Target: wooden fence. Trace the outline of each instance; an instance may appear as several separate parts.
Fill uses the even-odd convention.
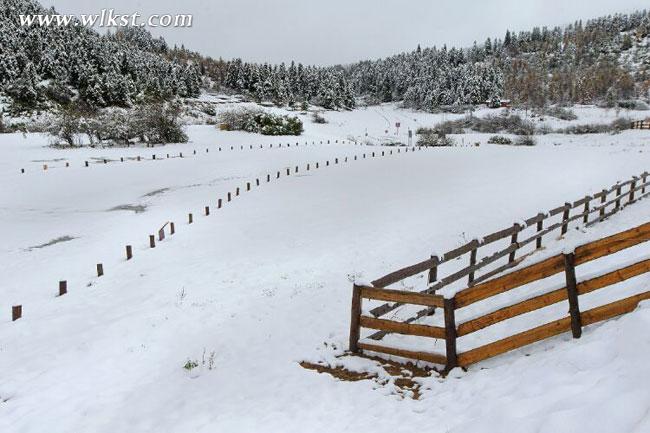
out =
[[[642,260],[582,281],[577,281],[575,267],[613,254],[650,240],[650,222],[638,227],[580,246],[573,252],[554,256],[516,271],[457,292],[452,298],[446,299],[439,295],[354,285],[353,290],[350,335],[349,345],[352,352],[371,351],[444,365],[446,372],[457,366],[464,367],[570,330],[575,338],[580,338],[582,327],[633,311],[641,300],[650,299],[650,290],[584,311],[580,310],[579,296],[625,281],[650,271],[650,259]],[[569,315],[461,353],[457,353],[457,339],[504,321],[564,301],[568,301]],[[457,324],[455,318],[457,310],[563,272],[565,276],[566,286],[497,309],[481,316]],[[444,309],[444,327],[386,320],[362,315],[362,299],[389,301],[401,305],[405,304],[426,306],[430,309],[437,307]],[[445,354],[435,352],[406,350],[360,341],[360,328],[368,328],[387,333],[395,333],[445,340]]]
[[[428,271],[427,287],[419,293],[432,294],[444,287],[467,278],[467,285],[471,287],[489,279],[517,265],[526,257],[532,253],[543,248],[543,239],[547,236],[563,236],[571,226],[583,225],[590,226],[605,219],[629,205],[650,194],[648,171],[627,181],[618,183],[591,196],[586,196],[573,202],[568,202],[545,213],[541,213],[516,223],[511,226],[488,235],[479,240],[475,239],[440,256],[432,256],[428,259],[390,273],[371,282],[373,287],[385,287]],[[369,311],[376,319],[402,306],[399,302],[383,304]],[[443,267],[458,263],[464,256],[466,265],[459,269],[452,269],[442,276]],[[431,308],[426,308],[406,320],[409,323],[431,313]],[[376,340],[383,338],[386,332],[380,330],[369,337]],[[482,248],[495,246],[499,249],[480,255]],[[496,243],[504,240],[508,244],[499,248]]]
[[[639,121],[633,121],[631,124],[631,128],[634,129],[650,129],[650,119],[645,119],[647,120]]]

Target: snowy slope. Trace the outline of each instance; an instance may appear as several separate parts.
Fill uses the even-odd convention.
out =
[[[281,179],[247,193],[209,217],[198,216],[204,207],[251,178],[294,165],[375,150],[353,145],[317,145],[286,149],[214,153],[216,144],[269,142],[267,138],[219,132],[212,128],[194,127],[189,130],[192,144],[167,146],[173,150],[211,147],[210,153],[193,158],[51,169],[44,173],[33,160],[63,157],[79,163],[91,156],[125,154],[126,149],[55,150],[41,147],[36,137],[2,136],[0,145],[13,150],[2,164],[2,182],[0,222],[6,229],[0,259],[7,265],[0,276],[0,370],[11,373],[0,376],[0,431],[23,432],[215,432],[273,432],[406,431],[643,432],[650,427],[648,308],[587,330],[579,342],[563,336],[487,362],[444,380],[434,377],[424,379],[421,400],[402,399],[374,381],[342,382],[301,368],[296,362],[305,359],[333,360],[346,347],[351,279],[370,279],[466,241],[468,237],[489,233],[522,218],[577,198],[648,169],[647,131],[584,137],[551,137],[532,148],[490,146],[431,149],[385,158],[361,160]],[[346,129],[362,131],[366,122],[379,131],[383,117],[362,110],[349,113],[327,113],[331,123],[323,126],[309,125],[303,141],[318,137],[344,138]],[[588,233],[571,233],[579,241],[648,221],[650,201],[642,201]],[[168,220],[177,221],[177,233],[149,250],[146,236]],[[201,365],[189,373],[181,367],[189,360],[208,359],[214,351],[214,369]],[[23,320],[9,322],[9,306],[17,301],[25,305]],[[105,211],[121,204],[146,204],[144,213]],[[37,249],[28,249],[65,234],[76,239]],[[57,280],[68,279],[69,294],[55,298]],[[134,244],[134,260],[123,261],[123,246]],[[106,276],[94,277],[94,264],[105,262]],[[196,212],[194,225],[185,223],[188,211]],[[548,255],[563,247],[558,243],[548,245]],[[392,108],[388,118],[408,115]],[[31,168],[25,175],[18,172],[22,164]],[[647,286],[647,276],[635,281]]]

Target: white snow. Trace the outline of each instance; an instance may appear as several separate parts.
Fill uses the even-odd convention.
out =
[[[349,112],[326,112],[327,125],[306,124],[305,136],[270,138],[200,126],[189,127],[190,143],[153,148],[60,150],[46,147],[47,138],[32,134],[0,135],[0,164],[0,225],[2,233],[0,289],[0,431],[14,432],[360,432],[438,431],[443,432],[646,432],[650,427],[649,303],[630,315],[587,328],[579,341],[566,334],[484,362],[443,379],[435,375],[421,380],[421,400],[406,399],[374,381],[345,382],[299,367],[299,360],[319,361],[384,375],[370,360],[337,357],[346,349],[352,281],[367,281],[429,257],[432,251],[447,251],[474,236],[482,236],[645,171],[650,167],[649,131],[628,131],[615,135],[564,136],[555,134],[538,137],[539,146],[522,148],[486,144],[488,134],[466,134],[465,141],[482,143],[480,147],[436,148],[353,161],[351,156],[383,149],[340,143],[349,136],[385,138],[395,119],[401,120],[400,138],[409,127],[432,126],[442,115],[405,111],[386,105]],[[650,200],[643,200],[590,230],[570,230],[566,244],[574,245],[647,222]],[[566,305],[559,304],[534,316],[526,316],[477,332],[475,338],[459,342],[461,351],[566,313]],[[585,308],[645,290],[650,278],[644,275],[585,299]],[[605,262],[578,267],[579,279],[647,255],[650,247],[640,246]],[[216,200],[235,188],[288,167],[293,173],[246,192],[217,211]],[[180,152],[188,157],[83,166],[85,160]],[[176,234],[148,249],[148,237],[169,220],[175,222]],[[561,278],[530,286],[530,291],[494,300],[509,302],[551,289]],[[534,259],[562,252],[565,242],[551,240]],[[10,322],[10,306],[23,304],[23,319]],[[259,143],[302,143],[288,148],[259,149]],[[146,205],[145,211],[107,211],[121,205]],[[575,109],[585,118],[602,116],[598,108]],[[56,297],[58,280],[68,280],[68,295]],[[217,151],[217,146],[251,145],[254,149]],[[477,305],[458,317],[461,321],[481,313]],[[125,262],[124,245],[134,245],[134,259]],[[188,360],[197,360],[200,366],[189,372],[182,368]],[[386,342],[423,344],[391,335]],[[105,276],[95,277],[95,263],[104,263]],[[71,240],[37,248],[64,235]],[[214,369],[202,363],[214,352]],[[333,165],[334,157],[349,157],[349,162]],[[306,173],[306,162],[323,165]],[[194,224],[187,224],[187,212],[194,212]],[[202,216],[205,205],[211,206],[211,216]]]

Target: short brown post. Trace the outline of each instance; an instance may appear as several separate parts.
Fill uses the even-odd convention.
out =
[[[632,203],[634,201],[636,185],[638,178],[635,176],[633,179],[631,184],[630,185],[630,190],[628,203]]]
[[[270,175],[270,174],[267,174],[267,183],[270,182],[270,178],[271,180]]]
[[[43,170],[47,170],[48,169],[48,165],[47,164],[43,164]]]
[[[358,160],[357,159],[357,155],[354,155],[354,161]]]
[[[104,273],[103,264],[99,263],[96,265],[97,275],[99,277],[100,277],[104,275]]]
[[[210,210],[209,206],[205,206],[205,216],[209,216],[210,214]]]
[[[149,242],[150,248],[155,248],[155,236],[153,235],[149,235]]]
[[[476,265],[477,257],[477,251],[479,242],[477,240],[473,240],[472,243],[473,245],[470,254],[469,266],[472,267]],[[475,273],[473,269],[469,274],[468,277],[468,284],[471,285],[473,284],[475,277]]]
[[[158,234],[159,241],[163,241],[165,239],[165,235],[164,228],[160,228]]]
[[[256,186],[260,186],[260,182],[259,178],[256,178]]]
[[[238,196],[240,195],[240,188],[238,187],[236,187],[235,195]]]
[[[137,156],[137,161],[141,161],[141,157],[139,156]]]
[[[23,168],[21,168],[21,173],[25,173],[25,169]]]
[[[455,298],[444,299],[444,311],[445,331],[446,353],[446,363],[445,372],[449,372],[454,368],[458,366],[456,342],[457,337],[457,333],[455,321]]]
[[[599,213],[600,219],[601,222],[604,218],[605,212],[605,207],[604,205],[606,201],[606,198],[608,191],[605,189],[602,190],[601,201],[601,208]]]
[[[217,207],[219,210],[222,206],[222,200],[220,197],[217,201]]]
[[[310,169],[310,165],[311,164],[307,163],[306,170],[309,171]]]
[[[360,338],[360,319],[362,310],[361,287],[354,284],[353,287],[351,311],[350,333],[349,338],[349,350],[354,353],[358,353],[359,351],[358,342]]]
[[[175,226],[174,222],[170,222],[170,235],[176,234],[175,233]]]
[[[120,157],[120,162],[124,162],[124,157]]]
[[[280,177],[280,171],[277,171],[276,175],[276,179],[279,179]]]
[[[517,223],[516,222],[513,226],[513,233],[511,237],[511,245],[517,243],[518,241],[518,234],[521,229],[521,226]],[[516,253],[516,249],[509,254],[509,263],[513,263],[515,261]]]
[[[561,235],[563,235],[567,233],[568,229],[569,219],[571,207],[570,203],[566,202],[565,204],[565,208],[564,210],[562,219],[563,223],[561,227]]]
[[[195,155],[196,155],[196,151],[194,148],[193,153]]]
[[[617,196],[615,204],[615,208],[616,210],[620,209],[621,201],[621,195],[622,189],[620,185],[618,185],[616,189],[616,194]]]
[[[299,167],[297,166],[295,166],[295,171],[293,172],[298,173],[299,169]]]
[[[432,266],[429,270],[428,279],[428,283],[431,284],[437,280],[437,268],[439,264],[440,261],[438,256],[432,254],[431,258],[432,262]]]
[[[105,164],[107,164],[107,159],[104,159],[103,162]]]
[[[59,281],[59,296],[62,296],[66,294],[67,292],[67,281],[63,280],[65,281]]]
[[[583,212],[584,213],[583,220],[583,224],[587,224],[589,219],[590,206],[590,202],[592,198],[591,196],[585,196],[585,200]]]
[[[156,156],[154,153],[152,156],[153,161],[154,160],[156,160]]]
[[[126,260],[128,260],[132,259],[132,246],[130,245],[126,245]]]
[[[12,306],[12,321],[15,321],[21,318],[22,316],[22,305],[14,305],[16,306]]]
[[[247,182],[246,185],[246,190],[249,191],[250,191],[251,187],[251,183],[249,182]]]
[[[338,158],[335,158],[335,164],[338,164]]]
[[[85,161],[85,167],[89,167],[89,162],[87,161]]]
[[[318,170],[319,166],[319,162],[316,162],[316,167]]]
[[[571,316],[571,327],[573,338],[580,338],[582,325],[578,299],[577,285],[575,271],[575,253],[570,253],[568,254],[564,254],[566,283],[569,305],[569,312]]]
[[[291,175],[290,174],[290,168],[287,168],[286,171],[287,176]]]
[[[227,195],[227,201],[230,202],[232,198],[231,192],[228,192]]]
[[[537,230],[537,234],[541,233],[543,230],[543,223],[545,215],[542,212],[538,213],[538,218],[536,230]],[[538,236],[536,240],[536,248],[539,249],[542,247],[542,236]]]
[[[170,157],[170,155],[168,154],[166,154],[166,158],[169,159]]]
[[[181,152],[179,152],[179,157],[182,158],[183,158],[183,153]]]
[[[188,223],[191,224],[193,223],[193,217],[192,213],[189,213],[188,216]]]
[[[64,166],[69,167],[69,162],[64,163],[67,164]]]
[[[646,181],[648,173],[646,172],[644,172],[641,176],[642,179],[642,183],[641,194],[645,194],[646,188]]]

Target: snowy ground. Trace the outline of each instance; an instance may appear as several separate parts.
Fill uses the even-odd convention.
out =
[[[650,169],[649,131],[628,131],[619,135],[542,136],[537,147],[518,148],[486,145],[487,136],[472,133],[461,137],[482,146],[432,149],[352,162],[352,156],[381,149],[340,143],[349,136],[386,136],[384,126],[402,120],[401,137],[408,127],[432,126],[439,116],[383,106],[345,113],[326,113],[329,125],[308,124],[304,138],[272,138],[217,131],[214,127],[194,126],[189,129],[191,143],[154,148],[59,150],[43,147],[47,140],[35,135],[0,135],[4,158],[0,163],[0,225],[4,230],[0,259],[5,266],[0,276],[0,389],[0,431],[21,432],[257,432],[417,431],[642,432],[650,430],[650,369],[648,365],[650,309],[646,308],[616,320],[588,328],[579,342],[562,336],[478,365],[444,380],[434,376],[424,380],[421,400],[404,399],[372,381],[344,382],[300,368],[297,360],[332,360],[347,344],[351,279],[369,280],[459,244],[476,235],[485,234]],[[590,239],[648,221],[650,201],[646,199],[586,233],[572,230],[572,240]],[[217,211],[216,200],[246,182],[300,164],[300,172],[254,189]],[[188,155],[192,157],[83,166],[85,160],[183,152]],[[147,237],[167,221],[175,221],[177,233],[149,250]],[[305,164],[347,157],[350,162],[305,173]],[[182,368],[188,359],[202,361],[214,352],[214,369],[202,365],[188,373]],[[24,304],[24,319],[10,323],[10,305]],[[259,149],[259,144],[299,141],[300,147]],[[642,276],[621,290],[640,291],[650,279]],[[253,144],[255,149],[217,152],[217,147]],[[67,279],[69,294],[56,298],[57,281]],[[143,205],[143,212],[109,210],[122,205]],[[124,244],[134,245],[134,260],[126,262],[123,257]],[[585,116],[608,118],[603,110],[584,108]],[[95,278],[95,263],[104,262],[106,275]],[[649,252],[635,250],[616,260],[627,260]],[[50,241],[66,236],[73,239],[43,247]],[[187,225],[187,212],[195,213],[195,223]],[[205,205],[211,206],[212,216],[201,216]],[[545,255],[562,247],[551,243]]]

